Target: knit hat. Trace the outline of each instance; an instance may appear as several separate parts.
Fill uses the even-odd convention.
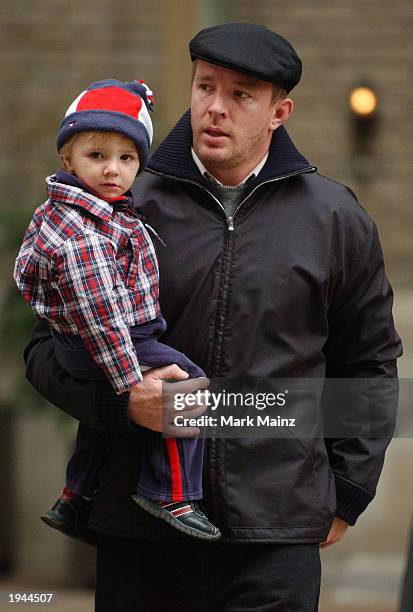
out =
[[[258,79],[268,81],[281,86],[288,92],[298,83],[301,77],[302,67],[301,61],[290,42],[278,34],[261,25],[245,23],[226,23],[201,30],[190,42],[190,54],[193,61],[197,59],[250,75]]]
[[[148,110],[153,110],[153,93],[143,81],[122,82],[114,79],[107,79],[93,83],[75,99],[69,107],[58,129],[57,144],[58,151],[73,134],[86,131],[104,131],[120,133],[129,138],[135,143],[139,155],[140,165],[140,173],[144,168],[150,156],[150,146],[152,142],[153,130],[151,119]]]

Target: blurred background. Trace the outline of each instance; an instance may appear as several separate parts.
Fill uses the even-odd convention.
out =
[[[39,397],[24,379],[22,353],[32,325],[31,313],[13,286],[12,268],[21,238],[35,207],[45,199],[44,177],[56,171],[57,163],[55,132],[70,102],[92,81],[110,77],[126,80],[144,78],[153,89],[157,103],[155,117],[155,145],[159,143],[189,105],[190,60],[187,49],[189,39],[203,27],[227,21],[245,21],[264,24],[289,38],[304,61],[303,81],[293,93],[297,110],[287,127],[300,151],[324,174],[350,186],[379,226],[389,276],[395,291],[395,319],[406,350],[400,364],[403,411],[411,412],[410,381],[413,370],[413,209],[411,205],[413,144],[413,6],[410,0],[335,0],[220,0],[150,0],[70,0],[3,0],[0,7],[2,85],[0,123],[3,145],[0,167],[2,202],[0,208],[0,353],[0,610],[10,610],[5,594],[33,590],[57,593],[55,610],[93,611],[94,550],[58,535],[40,522],[39,516],[54,500],[63,482],[65,464],[74,438],[74,423]],[[320,611],[390,612],[399,608],[413,506],[413,441],[402,428],[390,446],[376,498],[343,542],[323,552],[323,588]]]

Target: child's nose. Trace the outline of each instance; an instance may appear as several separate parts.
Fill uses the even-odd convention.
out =
[[[118,172],[118,166],[116,160],[108,160],[105,166],[104,171],[105,174],[117,174]]]

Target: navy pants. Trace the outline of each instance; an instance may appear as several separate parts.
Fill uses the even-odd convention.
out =
[[[156,501],[162,500],[167,501],[196,500],[202,498],[202,476],[204,440],[201,436],[194,438],[163,438],[160,433],[147,429],[140,474],[137,486],[137,493]],[[107,433],[100,432],[80,423],[78,428],[75,449],[68,463],[66,473],[66,483],[70,490],[78,495],[92,497],[98,488],[98,472],[105,458],[109,441]],[[183,354],[156,340],[166,330],[166,323],[161,316],[156,321],[131,328],[131,337],[140,363],[150,367],[160,367],[174,363],[189,374],[190,379],[205,376],[204,372]],[[56,356],[61,365],[71,376],[84,380],[100,380],[105,379],[104,373],[91,358],[79,336],[71,336],[54,333]]]

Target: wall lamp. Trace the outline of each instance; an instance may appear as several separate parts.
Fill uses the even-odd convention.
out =
[[[348,101],[351,119],[352,145],[352,164],[353,172],[358,179],[366,181],[372,177],[374,170],[374,165],[375,139],[377,134],[379,123],[379,104],[377,92],[371,84],[363,83],[355,86],[350,90]]]

